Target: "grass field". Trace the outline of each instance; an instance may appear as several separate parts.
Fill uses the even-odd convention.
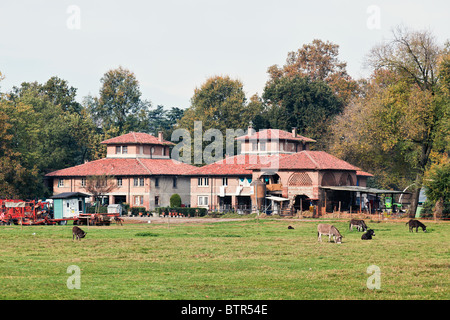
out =
[[[81,241],[72,241],[71,226],[0,226],[0,299],[181,299],[185,300],[206,299],[285,299],[289,300],[328,299],[449,299],[450,271],[449,253],[450,223],[425,222],[429,232],[410,233],[404,222],[366,222],[377,233],[372,241],[360,241],[361,233],[348,231],[348,221],[332,221],[344,236],[342,244],[317,242],[316,227],[321,221],[251,219],[243,221],[225,221],[210,223],[171,224],[169,229],[166,224],[127,224],[123,226],[95,227],[83,227],[89,234]],[[370,276],[366,271],[371,264],[381,269],[381,286],[379,290],[369,290],[365,284]],[[80,267],[80,289],[67,289],[67,279],[72,275],[66,271],[71,264]],[[293,225],[295,230],[288,230],[287,225]]]

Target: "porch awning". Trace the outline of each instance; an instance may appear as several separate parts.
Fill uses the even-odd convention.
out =
[[[290,199],[281,197],[273,196],[267,196],[266,199],[277,201],[281,202],[284,201],[290,201],[288,200]]]
[[[76,198],[86,198],[91,196],[88,194],[83,193],[79,192],[64,192],[66,193],[61,193],[50,197],[50,199],[59,199]]]
[[[367,187],[355,186],[322,186],[321,189],[328,190],[344,191],[357,192],[365,193],[378,194],[402,194],[411,193],[409,192],[393,190],[388,190],[372,188]]]

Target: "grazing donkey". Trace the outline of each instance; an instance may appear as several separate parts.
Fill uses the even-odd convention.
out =
[[[320,224],[317,226],[318,234],[318,241],[322,242],[321,236],[324,235],[328,235],[329,237],[329,242],[331,242],[331,237],[332,235],[335,242],[336,243],[342,243],[342,237],[343,237],[339,232],[337,228],[332,225],[326,224]]]
[[[351,220],[349,226],[349,230],[353,231],[353,227],[356,227],[358,231],[364,231],[364,233],[368,229],[366,224],[365,224],[364,220],[352,219]]]
[[[371,240],[373,235],[374,237],[375,235],[374,230],[370,229],[367,232],[362,235],[361,239],[364,240]]]
[[[121,218],[117,216],[114,216],[114,220],[117,225],[120,224],[122,227],[123,225],[123,221],[125,221]]]
[[[86,232],[84,231],[80,228],[76,226],[74,226],[72,230],[73,234],[73,241],[76,237],[77,240],[80,240],[86,236]]]
[[[416,233],[418,232],[418,228],[421,227],[423,231],[423,232],[427,232],[426,230],[426,226],[418,220],[411,219],[405,224],[409,224],[409,231],[412,232],[413,232],[413,228],[416,228]]]

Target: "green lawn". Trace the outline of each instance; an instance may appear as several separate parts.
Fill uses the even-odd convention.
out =
[[[4,226],[0,227],[0,299],[218,299],[449,299],[450,277],[449,263],[450,223],[425,222],[429,232],[410,233],[404,223],[365,221],[377,233],[372,241],[360,241],[361,233],[348,231],[348,221],[333,221],[344,236],[343,244],[317,242],[316,227],[321,221],[251,219],[244,221],[225,221],[216,223],[182,224],[143,224],[127,224],[123,226],[95,227],[81,227],[88,232],[86,239],[72,241],[71,226]],[[81,271],[81,289],[67,289],[67,267],[77,265]],[[371,264],[381,269],[381,289],[369,290],[366,285],[369,275],[366,271]],[[295,230],[288,230],[288,225],[294,226]]]

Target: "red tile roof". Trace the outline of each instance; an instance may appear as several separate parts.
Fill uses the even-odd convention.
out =
[[[103,144],[145,144],[168,145],[174,145],[174,143],[165,140],[161,141],[157,138],[151,135],[146,133],[136,132],[131,132],[126,134],[106,140],[101,142]]]
[[[196,168],[196,167],[171,159],[159,159],[121,158],[117,159],[109,158],[105,158],[99,160],[88,162],[84,164],[56,171],[50,173],[46,175],[50,177],[69,176],[78,176],[101,175],[129,176],[144,175],[184,175]]]
[[[323,151],[310,151],[305,150],[300,152],[288,155],[279,159],[278,166],[279,169],[289,169],[324,170],[330,169],[337,170],[350,170],[354,171],[361,170],[357,167],[352,165],[347,162],[333,156]],[[259,165],[252,165],[247,168],[250,169],[259,169],[262,167]]]
[[[373,177],[374,175],[364,171],[358,170],[357,169],[356,175],[358,176]]]
[[[310,142],[316,142],[315,140],[296,134],[295,136],[290,132],[278,129],[265,129],[258,132],[257,132],[250,136],[248,135],[241,136],[236,138],[236,140],[272,140],[270,139],[287,140],[301,141]]]
[[[265,155],[258,155],[243,154],[235,156],[229,157],[211,164],[206,165],[193,170],[188,174],[191,175],[252,175],[252,171],[248,166],[254,165],[258,165],[265,168],[273,166],[277,166],[278,160],[283,157],[288,156],[287,154]]]

